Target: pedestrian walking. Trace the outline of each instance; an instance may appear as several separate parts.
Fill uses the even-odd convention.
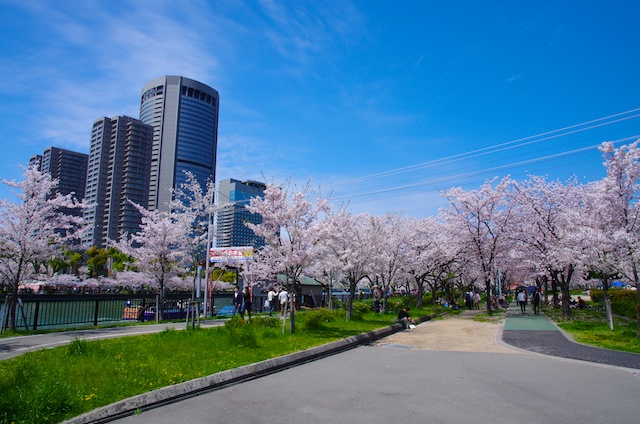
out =
[[[267,299],[269,307],[269,315],[272,316],[272,312],[275,310],[276,296],[277,296],[275,291],[273,287],[268,291],[267,295]]]
[[[474,309],[473,308],[473,299],[470,292],[466,292],[464,300],[465,300],[465,305],[468,310]]]
[[[238,287],[235,287],[232,302],[233,309],[232,310],[232,315],[235,316],[240,310],[242,306],[243,302],[242,294],[239,290]]]
[[[522,290],[517,293],[517,301],[520,307],[522,315],[526,312],[526,300],[527,302],[525,290]]]
[[[480,305],[481,297],[479,292],[475,292],[474,295],[474,305],[475,309],[480,309]]]
[[[374,306],[374,311],[375,313],[379,313],[381,304],[382,293],[378,286],[374,284],[373,288]]]
[[[251,301],[251,295],[250,290],[246,287],[245,287],[242,292],[242,305],[240,310],[240,314],[243,319],[244,319],[244,313],[247,312],[248,314],[248,318],[251,319],[251,310],[252,306]]]
[[[280,304],[281,313],[284,315],[285,314],[286,306],[288,299],[288,294],[287,289],[283,287],[278,296],[278,300]]]
[[[532,299],[532,307],[534,314],[539,314],[540,310],[540,291],[536,289],[533,294]]]

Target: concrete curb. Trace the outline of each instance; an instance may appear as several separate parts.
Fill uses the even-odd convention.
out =
[[[401,324],[395,324],[390,326],[298,352],[225,371],[135,396],[94,410],[63,422],[63,424],[74,424],[105,423],[146,410],[154,408],[220,389],[224,387],[258,378],[279,371],[351,349],[363,344],[369,343],[397,332],[404,329]],[[415,319],[416,323],[427,321],[435,317],[435,315]]]

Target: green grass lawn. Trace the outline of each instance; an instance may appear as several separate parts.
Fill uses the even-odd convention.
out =
[[[282,321],[276,318],[256,317],[248,324],[237,319],[228,321],[225,326],[207,329],[167,330],[156,334],[92,341],[76,340],[68,345],[53,349],[45,349],[0,362],[0,423],[39,423],[58,422],[111,403],[156,389],[320,345],[390,325],[396,314],[380,314],[366,313],[361,319],[345,322],[343,313],[317,315],[300,311],[296,316],[297,331],[293,334],[282,334]]]
[[[556,309],[546,308],[542,311],[557,324],[562,329],[571,335],[577,342],[602,348],[617,350],[636,353],[640,353],[640,338],[637,337],[637,326],[636,321],[618,318],[614,317],[614,331],[610,329],[608,321],[602,311],[594,309],[572,309],[572,319],[568,320],[563,319],[561,309]]]

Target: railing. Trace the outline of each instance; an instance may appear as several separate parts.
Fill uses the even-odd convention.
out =
[[[36,330],[40,328],[59,328],[85,326],[132,321],[148,321],[157,319],[156,310],[157,295],[153,294],[88,294],[54,295],[24,294],[19,297],[18,309],[16,315],[16,329]],[[187,292],[178,294],[167,294],[164,299],[164,319],[186,319],[192,294]],[[211,308],[206,315],[213,316],[226,305],[232,305],[232,293],[214,293],[208,303]],[[0,295],[0,329],[6,328],[8,323],[9,304],[7,295]],[[253,312],[257,313],[269,311],[265,306],[266,293],[255,293],[252,300]],[[334,293],[335,297],[343,301],[348,297],[348,293]],[[198,314],[204,313],[199,306]]]
[[[49,328],[61,328],[74,326],[91,325],[97,326],[101,324],[134,320],[146,320],[155,319],[155,307],[157,298],[155,294],[84,294],[82,295],[21,295],[19,299],[18,308],[16,315],[16,328],[21,328],[33,330],[44,327]],[[165,319],[185,318],[189,301],[191,297],[190,293],[165,295]],[[2,325],[8,323],[9,306],[3,295],[0,299],[0,308],[2,311]]]

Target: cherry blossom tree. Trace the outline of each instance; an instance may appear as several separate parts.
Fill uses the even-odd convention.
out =
[[[339,239],[338,235],[343,231],[344,216],[348,214],[344,208],[335,213],[331,213],[325,217],[327,228],[327,237],[321,238],[317,246],[318,252],[318,257],[308,269],[308,274],[321,284],[327,293],[327,305],[328,309],[333,309],[333,289],[336,283],[340,281],[343,277],[341,270],[341,264],[337,255],[333,244],[335,240]]]
[[[15,329],[18,297],[18,288],[22,283],[38,273],[45,262],[62,254],[63,248],[66,244],[80,237],[82,218],[69,215],[64,212],[83,207],[82,203],[76,201],[72,194],[66,195],[54,194],[57,183],[49,174],[40,172],[36,166],[31,166],[24,171],[24,180],[19,182],[3,180],[3,184],[9,187],[18,200],[14,203],[6,199],[0,201],[0,275],[12,294],[9,315],[9,323],[11,330]]]
[[[328,200],[318,197],[313,204],[308,198],[309,194],[308,185],[302,190],[289,195],[288,186],[284,189],[278,187],[273,184],[268,184],[263,198],[257,197],[252,198],[247,208],[250,212],[261,215],[263,221],[259,224],[249,223],[245,224],[258,236],[265,240],[266,246],[259,254],[263,256],[269,255],[268,262],[275,264],[283,271],[295,295],[295,301],[298,306],[301,300],[301,290],[300,283],[306,269],[310,267],[317,257],[318,253],[317,245],[322,237],[326,235],[322,220],[323,216],[329,212]],[[294,307],[291,311],[291,330],[295,328],[294,313]]]
[[[142,222],[139,233],[133,234],[125,234],[116,245],[121,251],[135,259],[135,265],[139,271],[147,275],[150,280],[150,287],[157,290],[159,297],[158,311],[160,320],[163,320],[165,289],[174,287],[171,285],[177,281],[172,278],[185,273],[185,267],[189,262],[189,244],[185,235],[190,233],[192,220],[189,214],[178,214],[173,211],[150,211],[132,202],[142,216]]]
[[[554,305],[558,305],[557,288],[561,290],[563,299],[569,299],[569,289],[576,272],[581,268],[580,249],[585,240],[578,236],[576,219],[577,215],[583,213],[583,197],[584,187],[578,185],[574,178],[565,183],[558,181],[548,181],[545,177],[531,176],[528,180],[515,185],[516,190],[515,203],[517,210],[510,223],[512,241],[516,241],[521,248],[528,250],[528,265],[535,276],[547,275],[551,281]],[[568,302],[562,302],[564,317],[570,317],[571,313]]]
[[[357,284],[371,274],[372,270],[375,252],[380,248],[382,240],[382,232],[372,214],[364,213],[355,215],[344,209],[332,216],[328,225],[330,238],[328,246],[339,274],[348,282],[350,296],[346,309],[346,319],[350,319],[353,312],[353,305]]]
[[[512,217],[512,205],[509,192],[513,182],[508,176],[498,183],[494,188],[489,181],[478,190],[466,191],[460,188],[453,188],[444,193],[449,202],[450,206],[444,213],[444,220],[456,231],[454,235],[466,259],[471,262],[481,276],[487,298],[487,313],[492,314],[491,300],[492,292],[492,284],[497,273],[496,260],[506,242],[506,230],[507,224]]]
[[[371,273],[368,277],[373,284],[378,284],[382,289],[383,295],[383,311],[387,313],[387,294],[392,290],[392,286],[403,269],[405,269],[411,254],[410,243],[410,236],[409,219],[397,213],[395,214],[388,213],[382,216],[372,218],[373,231],[378,234],[378,248],[373,251]]]
[[[192,173],[185,171],[186,183],[182,184],[174,191],[170,205],[171,210],[176,214],[181,214],[183,219],[191,224],[184,228],[189,231],[185,235],[186,247],[190,256],[193,270],[197,270],[203,258],[208,261],[207,247],[210,247],[211,237],[215,231],[212,218],[216,211],[216,207],[214,203],[215,185],[211,179],[207,180],[204,188]],[[209,282],[209,275],[205,275],[205,281]],[[214,270],[207,267],[209,274]],[[197,276],[194,272],[194,285]]]
[[[414,278],[417,290],[417,308],[421,307],[426,287],[432,292],[432,301],[436,299],[438,290],[442,287],[446,281],[456,276],[455,269],[458,254],[455,243],[451,243],[448,236],[449,232],[444,224],[435,217],[430,217],[426,219],[413,220],[410,226],[412,236],[410,244],[411,254],[411,259],[405,266],[405,271]]]
[[[599,206],[599,214],[610,239],[615,247],[616,253],[615,258],[616,272],[626,282],[636,287],[638,295],[638,304],[640,304],[640,274],[638,270],[640,263],[640,204],[638,196],[640,192],[640,140],[628,145],[622,146],[616,150],[612,142],[606,142],[601,145],[600,150],[604,156],[607,174],[600,184],[600,189],[595,193],[599,194],[595,204]],[[639,310],[637,334],[640,338],[640,310]]]

